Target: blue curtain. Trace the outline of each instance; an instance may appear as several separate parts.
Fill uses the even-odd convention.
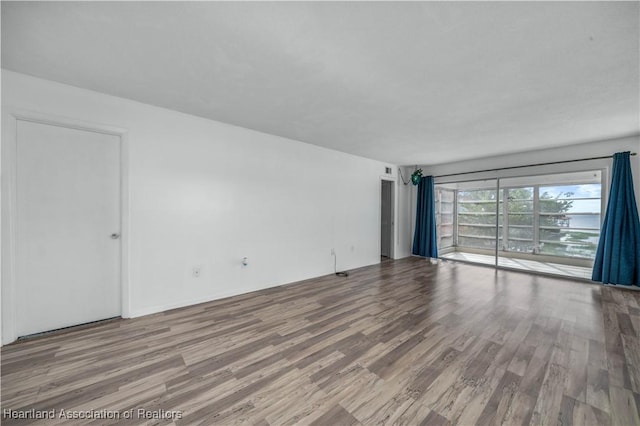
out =
[[[640,224],[634,191],[629,152],[614,153],[611,186],[605,218],[603,223],[592,275],[592,280],[611,284],[640,285]]]
[[[416,222],[412,254],[420,256],[434,258],[438,257],[437,249],[436,228],[435,201],[435,193],[434,180],[433,176],[423,176],[418,185]]]

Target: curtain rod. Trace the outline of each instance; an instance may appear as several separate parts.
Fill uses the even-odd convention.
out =
[[[497,171],[515,169],[533,167],[539,166],[560,164],[577,162],[594,160],[612,158],[612,156],[602,156],[598,157],[595,157],[579,159],[559,161],[551,162],[539,163],[527,165],[515,166],[498,168],[490,169],[468,172],[455,173],[435,176],[433,178],[437,178],[470,174]],[[634,156],[638,154],[634,152],[629,155]]]

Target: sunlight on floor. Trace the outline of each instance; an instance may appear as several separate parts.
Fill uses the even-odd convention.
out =
[[[591,280],[591,268],[536,261],[528,260],[499,257],[498,261],[498,265],[502,267],[521,270],[579,278]],[[457,260],[483,264],[492,265],[496,264],[493,256],[460,252],[453,252],[439,256],[444,259]]]

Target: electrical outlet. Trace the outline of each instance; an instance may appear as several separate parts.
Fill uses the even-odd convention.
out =
[[[194,266],[192,272],[193,277],[195,278],[199,278],[201,274],[201,266]]]
[[[334,256],[335,256],[335,250],[333,247],[331,250],[331,255]]]

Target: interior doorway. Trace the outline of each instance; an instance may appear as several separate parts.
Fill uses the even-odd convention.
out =
[[[380,223],[381,229],[380,236],[380,250],[381,260],[393,259],[394,255],[393,251],[394,247],[394,208],[393,204],[394,196],[394,182],[389,180],[381,180],[381,213],[380,215],[381,219]]]

